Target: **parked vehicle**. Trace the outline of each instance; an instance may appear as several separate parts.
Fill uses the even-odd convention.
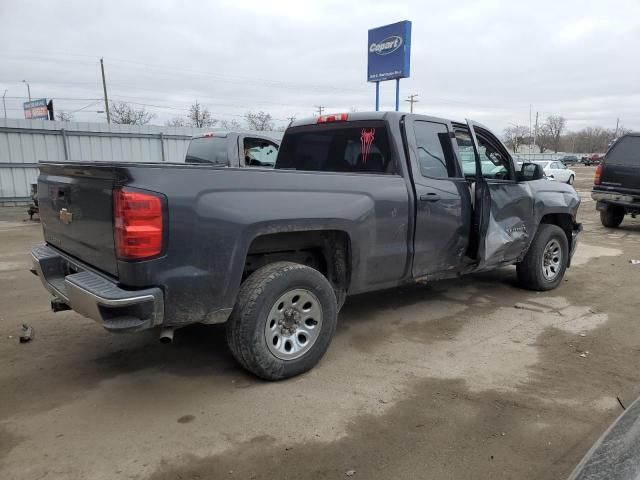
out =
[[[579,163],[582,161],[575,155],[565,155],[559,160],[565,165],[574,165]]]
[[[635,216],[640,213],[640,133],[623,135],[609,150],[601,164],[596,169],[592,197],[596,202],[596,208],[600,213],[601,222],[605,227],[616,228],[622,223],[625,215]]]
[[[163,339],[169,341],[175,329],[198,321],[206,324],[226,322],[227,344],[240,364],[258,376],[273,380],[294,376],[312,368],[326,352],[336,327],[337,314],[348,295],[420,281],[431,281],[515,264],[521,286],[535,290],[549,290],[560,284],[573,253],[581,227],[575,220],[580,198],[572,187],[543,179],[541,166],[526,163],[518,172],[505,146],[485,127],[474,122],[460,123],[438,118],[394,112],[333,114],[294,122],[284,135],[275,169],[222,168],[215,165],[174,164],[41,163],[39,193],[45,244],[32,248],[34,271],[53,295],[52,310],[72,309],[101,323],[108,331],[119,332],[159,328]]]
[[[545,175],[549,178],[557,181],[571,185],[574,183],[575,177],[575,172],[569,169],[560,161],[537,161],[533,162],[539,165],[543,168]]]
[[[261,167],[274,168],[280,142],[277,138],[254,132],[224,131],[215,131],[197,135],[192,138],[189,144],[185,160],[188,163],[201,163],[232,167]]]
[[[597,154],[591,154],[583,157],[582,159],[582,163],[586,166],[598,165],[602,160],[605,156],[603,154],[599,154],[595,153]]]
[[[588,452],[570,475],[568,480],[593,480],[597,479],[616,480],[630,480],[640,478],[640,400],[636,400],[623,412],[603,434]]]

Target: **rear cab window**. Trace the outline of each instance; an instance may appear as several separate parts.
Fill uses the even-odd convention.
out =
[[[188,163],[212,164],[217,165],[228,165],[228,142],[226,137],[207,135],[209,136],[198,137],[194,138],[190,141],[185,160]]]
[[[629,135],[621,138],[606,155],[606,163],[608,164],[621,165],[640,168],[640,136],[634,135]]]
[[[353,121],[296,127],[289,129],[284,137],[277,159],[276,168],[310,171],[357,173],[380,174],[395,174],[397,170],[391,152],[386,124],[382,121]]]

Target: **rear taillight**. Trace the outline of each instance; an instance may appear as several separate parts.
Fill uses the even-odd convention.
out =
[[[323,123],[327,123],[343,121],[347,121],[348,119],[348,114],[346,113],[339,113],[337,114],[332,114],[322,115],[317,118],[317,123],[319,124]]]
[[[594,185],[600,185],[601,181],[601,177],[603,166],[603,164],[601,163],[597,165],[597,166],[594,177]]]
[[[126,260],[138,260],[159,255],[162,251],[163,235],[162,200],[156,195],[118,188],[113,190],[114,220],[114,233],[116,254],[119,259]]]

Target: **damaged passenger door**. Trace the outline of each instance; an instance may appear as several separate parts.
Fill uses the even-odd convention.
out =
[[[459,156],[464,174],[471,186],[473,202],[473,219],[469,247],[467,255],[477,261],[477,269],[482,270],[511,263],[523,254],[529,243],[530,235],[534,230],[533,219],[533,198],[529,186],[524,182],[519,182],[512,158],[499,140],[485,127],[473,121],[468,121],[466,126],[458,125],[455,130]]]

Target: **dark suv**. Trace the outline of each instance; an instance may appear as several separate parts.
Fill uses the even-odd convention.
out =
[[[640,211],[640,133],[626,134],[616,141],[608,151],[603,161],[598,166],[595,174],[592,198],[597,202],[596,207],[600,214],[602,224],[606,227],[615,228],[619,226],[626,214],[631,214],[634,218]]]

